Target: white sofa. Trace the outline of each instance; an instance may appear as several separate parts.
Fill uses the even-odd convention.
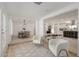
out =
[[[51,51],[55,56],[59,56],[62,51],[66,51],[65,52],[67,55],[68,57],[68,48],[69,44],[68,46],[68,41],[63,39],[50,39],[49,42],[49,48]]]

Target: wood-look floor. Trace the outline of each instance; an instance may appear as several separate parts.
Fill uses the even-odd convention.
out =
[[[23,39],[14,38],[12,42],[11,41],[11,45],[10,43],[7,51],[6,56],[7,57],[55,57],[52,52],[48,49],[44,48],[43,46],[35,45],[32,43],[32,38],[29,38],[25,39],[27,38]],[[73,53],[69,52],[69,57],[76,57],[77,55]]]

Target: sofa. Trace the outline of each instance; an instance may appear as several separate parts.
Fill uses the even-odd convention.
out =
[[[49,50],[56,56],[60,56],[61,52],[64,51],[65,52],[67,56],[69,56],[68,53],[68,48],[69,44],[67,40],[61,39],[50,39],[49,42]],[[63,56],[62,54],[61,56]]]

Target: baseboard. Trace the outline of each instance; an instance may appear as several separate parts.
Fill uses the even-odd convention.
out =
[[[7,44],[2,53],[2,56],[0,57],[6,57],[8,48],[8,46]]]

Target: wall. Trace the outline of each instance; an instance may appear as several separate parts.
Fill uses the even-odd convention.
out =
[[[0,57],[1,55],[1,8],[0,10]]]
[[[45,25],[45,30],[44,28],[45,32],[45,34],[47,30],[49,25],[51,25],[53,27],[54,31],[54,33],[58,33],[63,34],[62,30],[61,32],[60,29],[61,28],[67,28],[67,30],[72,30],[67,26],[72,24],[70,22],[70,24],[65,22],[67,22],[67,21],[63,21],[62,19],[62,22],[59,18],[60,22],[56,21],[58,22],[52,21],[54,20],[46,22],[45,23],[44,27]],[[76,24],[77,26],[77,20],[79,19],[75,18]],[[69,18],[67,18],[71,20],[68,21],[70,21],[72,20]],[[65,18],[65,20],[66,20],[66,19]]]
[[[78,10],[74,10],[76,11],[69,12],[65,14],[64,12],[64,14],[60,16],[60,15],[56,17],[47,19],[45,20],[46,22],[45,23],[52,26],[53,25],[58,28],[55,29],[55,33],[59,33],[63,34],[63,31],[58,30],[61,28],[67,28],[67,30],[71,30],[70,31],[72,30],[66,25],[71,25],[72,24],[71,21],[74,20],[75,20],[75,25],[78,25],[78,14]],[[78,40],[73,38],[65,38],[65,37],[63,38],[69,41],[69,51],[74,53],[77,54],[77,50],[79,50],[77,48]],[[77,27],[77,32],[78,30],[78,26]],[[70,23],[69,24],[69,22],[70,22]]]
[[[10,20],[7,14],[7,12],[3,4],[4,3],[0,3],[0,11],[1,9],[0,18],[0,23],[1,21],[0,26],[0,43],[1,41],[0,46],[1,44],[0,49],[0,56],[4,56],[9,43],[10,43],[11,39],[10,30],[9,24],[10,26],[9,20]],[[5,21],[2,20],[5,19]]]
[[[41,20],[45,20],[51,17],[54,17],[63,13],[68,12],[73,10],[78,9],[78,12],[77,13],[78,13],[77,17],[78,16],[78,22],[77,25],[78,25],[78,32],[79,32],[79,3],[68,6],[56,11],[56,12],[52,12],[52,13],[45,16],[45,17],[41,18]],[[43,24],[41,24],[41,25],[39,24],[39,21],[36,21],[36,24],[37,26],[36,26],[36,34],[39,35],[40,32],[41,34],[44,33],[42,32],[44,30],[44,26],[43,25],[44,25],[44,21]],[[78,45],[77,45],[77,48],[78,48],[77,51],[78,51],[78,56],[79,56],[79,38],[78,38],[78,41],[77,41]],[[40,28],[40,26],[43,28]],[[39,31],[39,29],[42,31]],[[60,23],[61,21],[59,21]],[[48,20],[48,21],[50,21]],[[79,35],[78,36],[79,37]],[[76,19],[77,20],[77,19]],[[40,25],[40,26],[39,25]]]
[[[25,27],[26,29],[26,31],[30,31],[31,36],[33,36],[35,31],[35,18],[31,17],[13,17],[12,22],[13,20],[13,36],[16,37],[18,36],[18,32],[22,31],[22,28]],[[26,20],[25,23],[26,25],[24,27],[24,18]]]
[[[55,33],[64,33],[59,30],[60,28],[68,28],[69,29],[67,25],[71,25],[71,22],[72,20],[75,20],[75,25],[77,25],[77,21],[78,21],[78,10],[77,9],[69,12],[67,12],[63,14],[60,14],[61,15],[55,16],[55,17],[51,17],[51,18],[45,20],[45,29],[47,29],[48,25],[54,26],[54,31]],[[45,31],[47,31],[45,30]],[[70,23],[69,23],[70,22]],[[47,24],[47,25],[46,24]]]
[[[36,26],[36,37],[38,38],[38,42],[41,43],[41,38],[43,37],[44,33],[42,32],[45,32],[41,29],[45,29],[42,27],[44,27],[44,23],[43,20],[39,19],[40,20],[36,20],[35,26],[36,24],[35,28]]]
[[[78,27],[78,42],[77,49],[78,47],[77,54],[79,57],[79,6],[78,9],[78,25],[77,23]]]

